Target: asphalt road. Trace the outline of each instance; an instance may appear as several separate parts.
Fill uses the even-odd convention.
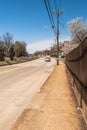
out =
[[[21,114],[22,112],[29,104],[33,96],[36,92],[39,92],[41,87],[53,70],[56,64],[56,63],[55,59],[52,59],[51,62],[45,62],[43,58],[41,58],[39,59],[34,61],[18,64],[13,65],[9,66],[6,66],[0,67],[0,130],[10,130],[10,128]]]

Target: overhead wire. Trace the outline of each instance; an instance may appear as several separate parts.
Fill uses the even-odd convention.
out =
[[[59,23],[60,27],[60,32],[61,30],[62,26],[65,31],[66,31],[64,25],[63,27],[61,20],[62,22],[61,17],[60,15]],[[59,4],[59,8],[61,11],[62,1],[63,0],[60,0]],[[61,31],[60,34],[61,36]],[[61,43],[61,40],[60,41]]]
[[[56,27],[54,22],[54,18],[52,13],[49,0],[44,0],[45,6],[50,20],[51,25],[53,28],[54,26],[53,31],[56,37]],[[62,2],[62,0],[59,1],[59,4],[57,4],[57,0],[53,0],[53,3],[55,11],[57,10],[61,10]],[[60,28],[61,28],[62,27],[67,34],[70,35],[68,31],[66,29],[64,25],[61,21],[62,21],[60,16],[59,22]],[[60,32],[60,34],[61,34],[61,33]],[[60,40],[60,42],[61,42],[61,41]],[[60,29],[60,30],[61,30],[61,29]]]
[[[53,28],[54,26],[53,31],[56,37],[56,33],[55,30],[56,32],[56,27],[55,26],[53,17],[51,9],[49,0],[44,0],[45,6],[50,20],[51,25]],[[63,0],[60,0],[59,5],[58,7],[57,2],[56,0],[53,0],[54,4],[54,6],[55,10],[59,9],[60,10],[61,9],[62,1]],[[59,23],[67,34],[69,34],[68,31],[67,32],[64,26],[61,22],[61,18],[61,16],[59,21],[60,21]]]
[[[64,25],[61,21],[63,21],[61,19],[61,15],[60,17],[60,27],[62,27],[66,34],[70,35],[68,31],[66,29]],[[59,9],[61,9],[62,4],[62,0],[60,0],[59,5]]]
[[[46,0],[44,0],[45,6],[49,17],[51,24],[52,26],[53,24],[50,14],[47,3],[46,4]]]
[[[53,29],[55,32],[56,29],[55,30],[55,25],[52,12],[51,9],[49,0],[47,0],[48,6],[50,13],[53,23]],[[56,33],[56,32],[53,33],[57,34]]]
[[[61,19],[61,15],[60,15],[59,19],[60,31],[61,29],[61,24],[62,26],[62,27],[66,33],[68,33],[65,28],[61,21],[63,21]],[[59,1],[59,7],[58,5],[59,10],[61,10],[62,2],[62,0]],[[60,32],[60,34],[61,34],[61,33]],[[60,40],[60,42],[61,42],[61,41]]]
[[[56,0],[52,0],[54,1],[54,6],[56,11],[58,7],[57,6],[57,1]]]
[[[59,1],[59,5],[57,2],[57,0],[53,0],[55,11],[60,11],[62,2],[62,0]],[[59,21],[58,21],[60,25],[60,16],[59,18]],[[58,28],[58,30],[59,30],[59,29]]]
[[[61,9],[62,1],[63,0],[60,0],[59,5],[59,9]]]
[[[59,23],[63,26],[62,27],[67,34],[69,35],[69,34],[65,27],[63,23]]]
[[[50,5],[49,0],[47,0],[50,13],[53,23],[55,26],[54,21],[51,9]]]
[[[49,17],[51,25],[53,29],[53,31],[56,37],[55,26],[52,14],[49,2],[50,1],[46,0],[48,1],[44,0],[44,3]]]

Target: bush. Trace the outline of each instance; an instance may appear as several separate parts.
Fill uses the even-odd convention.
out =
[[[20,58],[16,57],[14,57],[14,59],[16,62],[20,62]]]
[[[9,57],[5,57],[4,59],[6,63],[10,64],[10,60],[11,61]]]
[[[0,50],[0,61],[4,61],[4,55],[5,57],[4,53],[4,50]]]

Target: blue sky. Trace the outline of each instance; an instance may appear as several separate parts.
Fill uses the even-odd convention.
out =
[[[10,32],[13,36],[14,40],[25,41],[28,45],[28,49],[30,52],[42,49],[48,48],[54,41],[55,37],[53,32],[51,26],[47,12],[44,4],[44,0],[0,0],[0,36],[6,32]],[[64,13],[61,15],[60,20],[60,37],[61,41],[69,38],[68,27],[67,22],[77,17],[83,17],[84,22],[87,18],[87,9],[86,11],[87,5],[87,0],[56,0],[57,1],[57,5],[59,8],[59,4],[61,1],[61,6],[60,6]],[[54,10],[54,6],[53,3],[55,0],[49,0],[50,4],[52,10]],[[63,25],[64,27],[64,28],[62,27]]]

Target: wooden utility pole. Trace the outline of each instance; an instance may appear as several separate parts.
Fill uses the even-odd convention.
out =
[[[59,10],[54,10],[53,13],[56,14],[56,35],[57,47],[57,65],[59,65],[59,17],[61,13],[62,15],[63,11],[58,9]]]

